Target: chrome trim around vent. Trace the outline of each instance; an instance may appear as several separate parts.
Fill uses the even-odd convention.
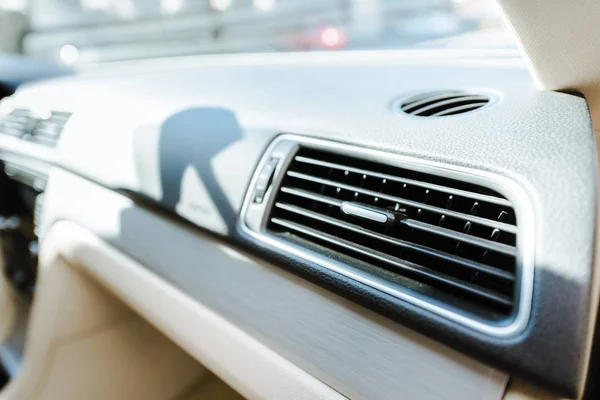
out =
[[[399,155],[332,142],[288,134],[277,137],[267,149],[257,168],[242,207],[240,225],[242,231],[250,235],[269,247],[290,255],[304,259],[402,300],[413,304],[477,331],[492,336],[513,336],[523,331],[526,327],[530,317],[534,274],[535,212],[531,198],[526,188],[510,179],[493,173]],[[266,231],[267,217],[271,208],[276,206],[274,201],[277,190],[294,191],[296,195],[316,197],[314,194],[304,193],[300,189],[280,187],[287,168],[300,146],[341,153],[424,173],[433,174],[485,186],[498,192],[509,200],[515,211],[518,223],[517,248],[517,275],[518,293],[515,299],[517,303],[515,315],[505,323],[491,323],[435,302],[414,295],[401,287],[354,267],[323,256],[318,253],[282,239]],[[276,157],[281,159],[275,170],[272,186],[267,190],[263,203],[259,204],[252,203],[252,192],[258,178],[258,173],[269,159]],[[330,198],[319,198],[313,200],[333,202]],[[335,206],[342,206],[335,201]],[[284,224],[288,222],[278,221]]]

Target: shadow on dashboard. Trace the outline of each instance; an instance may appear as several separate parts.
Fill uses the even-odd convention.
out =
[[[135,194],[149,195],[151,201],[157,203],[162,207],[200,225],[224,234],[234,229],[237,219],[236,208],[226,190],[226,185],[235,180],[239,173],[245,155],[234,155],[236,164],[239,160],[240,165],[223,164],[222,153],[244,138],[243,131],[234,113],[226,109],[214,107],[195,107],[179,111],[156,123],[138,126],[134,135],[136,154],[137,172],[143,189]]]
[[[160,156],[160,179],[162,190],[161,204],[169,209],[175,210],[181,200],[182,184],[185,171],[191,166],[195,169],[218,211],[225,223],[230,228],[235,225],[237,215],[218,181],[211,163],[214,157],[221,151],[242,138],[242,131],[233,112],[221,108],[191,108],[176,113],[164,121],[160,130],[159,152]]]

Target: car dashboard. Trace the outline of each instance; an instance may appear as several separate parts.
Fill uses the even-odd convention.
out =
[[[296,398],[389,398],[503,399],[510,381],[524,381],[557,396],[577,397],[583,392],[590,365],[598,295],[596,273],[597,158],[594,132],[586,100],[579,94],[537,90],[523,60],[513,51],[408,50],[187,57],[123,62],[85,67],[74,75],[26,85],[0,103],[0,154],[6,177],[37,192],[27,209],[40,244],[40,263],[50,263],[55,252],[79,266],[234,389],[248,398],[279,398],[290,389]],[[197,306],[249,337],[262,351],[251,356],[224,333],[209,337],[215,326]],[[261,368],[282,377],[279,386],[260,374]],[[37,292],[32,289],[35,317]]]

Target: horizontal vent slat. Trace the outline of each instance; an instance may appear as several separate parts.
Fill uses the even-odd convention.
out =
[[[0,124],[4,127],[8,128],[21,130],[25,130],[29,127],[29,123],[28,122],[24,122],[8,120],[2,120]]]
[[[46,136],[37,136],[29,135],[23,139],[33,142],[41,144],[48,146],[52,146],[56,145],[57,140]]]
[[[31,118],[26,116],[12,115],[7,115],[3,120],[3,122],[7,124],[11,124],[28,125],[32,120]]]
[[[63,127],[55,126],[47,126],[43,127],[36,127],[32,132],[33,135],[40,136],[44,136],[52,138],[55,138],[60,135],[62,128]]]
[[[303,197],[312,200],[321,202],[327,204],[340,207],[342,205],[342,201],[325,196],[307,191],[304,190],[285,187],[282,187],[281,190],[282,192],[287,193],[294,195]]]
[[[70,118],[72,114],[68,112],[62,112],[52,111],[51,115],[49,119],[54,119],[59,120],[65,122]]]
[[[483,298],[504,306],[511,306],[512,302],[510,298],[466,282],[458,280],[450,276],[440,273],[431,271],[419,265],[395,258],[388,255],[352,242],[347,241],[328,234],[323,233],[297,223],[277,218],[272,218],[271,222],[285,227],[301,233],[346,249],[352,252],[359,253],[364,256],[369,257],[390,265],[400,270],[404,270],[428,279]]]
[[[427,93],[423,95],[411,98],[411,101],[406,103],[402,105],[401,109],[406,112],[411,113],[416,109],[423,105],[432,103],[433,102],[441,101],[446,99],[455,98],[462,95],[460,92],[448,92],[444,93],[436,94]]]
[[[380,173],[358,168],[314,159],[300,156],[296,156],[295,160],[299,162],[330,168],[342,171],[348,171],[360,174],[365,174],[374,177],[408,184],[438,191],[450,194],[457,195],[476,200],[483,201],[503,206],[510,206],[511,204],[508,200],[501,198],[467,191],[415,180],[411,179],[401,178],[392,175]]]
[[[516,249],[513,247],[465,234],[429,224],[414,220],[407,219],[400,222],[412,228],[423,230],[428,232],[471,244],[485,249],[489,249],[497,252],[513,256],[517,254]]]
[[[472,103],[453,107],[431,114],[432,117],[438,117],[456,114],[466,112],[480,108],[488,102],[486,101],[484,102],[476,102]]]
[[[496,228],[509,233],[517,233],[516,227],[511,225],[475,216],[437,207],[414,201],[358,187],[317,177],[288,170],[287,175],[292,177],[309,181],[332,187],[337,187],[358,193],[391,201],[404,205],[413,207],[433,212],[441,215],[445,215],[473,222],[493,228]]]
[[[19,137],[23,135],[24,134],[24,130],[22,129],[18,129],[9,127],[5,127],[1,125],[0,126],[0,133],[6,134],[11,136],[15,136]]]
[[[509,272],[478,263],[452,255],[421,245],[415,244],[374,232],[368,230],[361,227],[331,218],[302,208],[287,204],[277,202],[275,206],[283,209],[339,227],[376,239],[395,245],[402,248],[413,250],[450,262],[458,264],[465,267],[503,279],[510,281],[514,280],[514,276]]]

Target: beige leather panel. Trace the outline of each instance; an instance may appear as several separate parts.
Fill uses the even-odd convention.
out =
[[[56,264],[76,266],[78,273],[65,267],[72,279],[81,279],[88,282],[81,274],[89,275],[104,285],[133,309],[148,320],[199,361],[247,399],[344,399],[341,395],[269,349],[214,312],[183,294],[136,262],[123,255],[88,231],[70,222],[62,221],[52,226],[42,242],[41,261],[42,267]],[[106,304],[105,308],[93,313],[98,316],[89,320],[82,318],[91,330],[100,323],[96,319],[103,319],[105,325],[109,322],[128,321],[133,313],[121,307]],[[50,298],[64,292],[68,298],[74,282],[61,283],[60,279],[51,286],[39,288],[42,297]],[[183,375],[174,361],[164,365],[165,380],[173,379],[173,374],[182,375],[189,383],[194,369]],[[52,324],[51,317],[43,317],[51,306],[37,304],[34,319],[46,324]],[[59,362],[67,360],[79,351],[74,349],[64,353]],[[96,300],[83,298],[77,301],[93,304]],[[110,333],[105,331],[106,338],[116,344],[118,340],[110,339]],[[163,393],[152,398],[172,398]],[[150,379],[158,383],[162,378],[152,376]],[[41,331],[41,327],[31,326],[34,331]],[[202,371],[196,370],[195,376]],[[66,326],[63,331],[70,330]]]
[[[2,258],[2,254],[0,251],[0,344],[5,341],[12,331],[17,315],[17,299],[11,288],[6,280],[4,272],[4,263]]]
[[[155,400],[173,399],[179,396],[207,372],[203,367],[145,321],[79,270],[75,269],[57,252],[47,253],[41,260],[37,288],[27,336],[24,361],[21,369],[16,376],[0,394],[0,400],[8,400],[131,399]]]
[[[600,128],[600,64],[599,60],[600,48],[600,2],[596,0],[579,0],[575,1],[553,0],[499,0],[507,21],[515,33],[537,84],[540,88],[550,90],[574,90],[583,92],[590,106],[597,132]]]

